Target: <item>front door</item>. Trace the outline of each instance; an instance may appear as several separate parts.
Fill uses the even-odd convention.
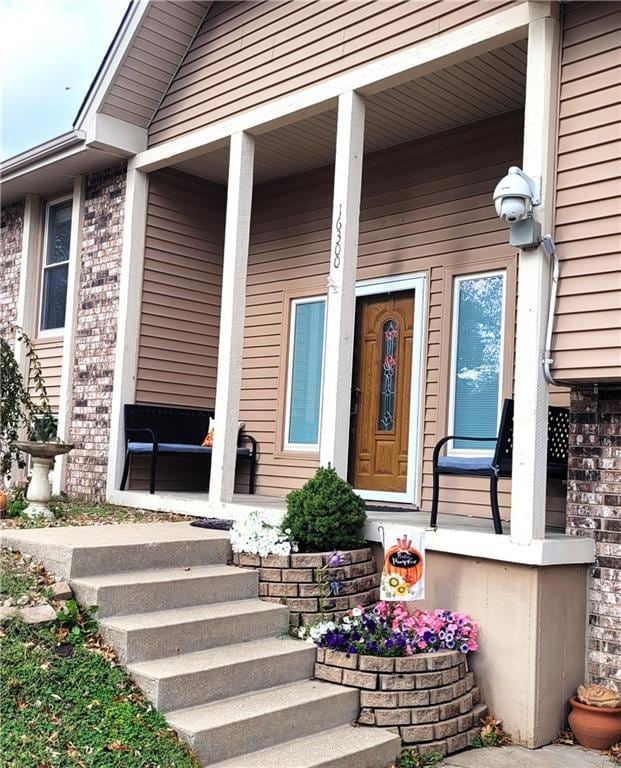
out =
[[[414,312],[414,291],[404,292],[363,297],[357,299],[352,398],[349,474],[349,480],[355,489],[392,493],[406,493],[407,479]]]

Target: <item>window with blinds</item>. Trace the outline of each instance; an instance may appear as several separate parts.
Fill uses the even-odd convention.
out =
[[[319,432],[322,392],[325,333],[325,323],[326,301],[323,297],[292,300],[289,348],[288,379],[285,430],[285,449],[298,450],[317,450],[319,446]]]
[[[491,437],[497,434],[501,398],[506,276],[504,272],[491,272],[483,274],[456,277],[454,283],[451,383],[450,396],[450,414],[451,434],[472,437]],[[492,454],[494,443],[454,440],[451,452],[459,453]]]

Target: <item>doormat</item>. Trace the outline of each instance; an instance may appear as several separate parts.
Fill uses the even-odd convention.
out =
[[[233,527],[235,520],[201,517],[190,522],[190,526],[210,529],[229,530]]]
[[[409,504],[366,502],[366,508],[367,512],[402,513],[421,512],[420,508],[416,505]]]

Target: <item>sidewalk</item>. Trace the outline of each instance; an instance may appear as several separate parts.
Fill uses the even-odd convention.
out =
[[[519,747],[486,748],[472,750],[446,758],[440,766],[453,768],[613,768],[613,764],[608,757],[597,752],[584,749],[578,746],[551,745],[535,750],[531,750]]]

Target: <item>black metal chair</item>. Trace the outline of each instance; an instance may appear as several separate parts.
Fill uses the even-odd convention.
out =
[[[513,418],[514,402],[511,398],[504,400],[499,430],[497,437],[445,436],[435,445],[433,453],[433,493],[430,526],[436,529],[439,498],[439,475],[454,475],[490,478],[490,502],[495,534],[502,534],[502,523],[500,517],[498,498],[498,479],[511,477],[513,454]],[[551,406],[548,412],[547,472],[548,478],[565,479],[567,474],[568,437],[569,431],[569,409]],[[441,452],[446,443],[455,440],[496,443],[493,457],[440,456]]]

